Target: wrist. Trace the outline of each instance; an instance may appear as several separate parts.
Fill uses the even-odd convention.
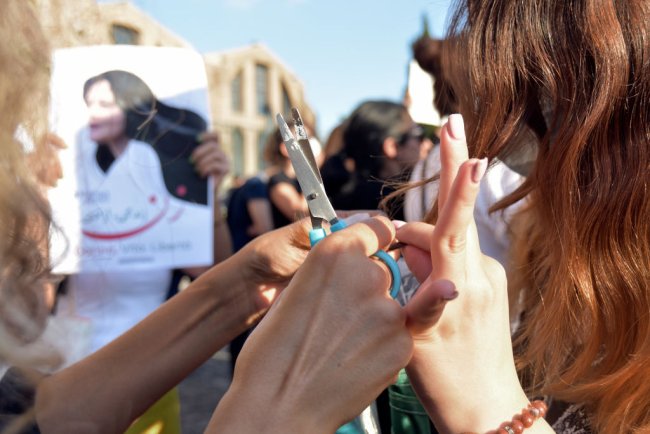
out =
[[[240,279],[243,286],[242,290],[250,297],[252,310],[257,314],[263,314],[271,305],[284,287],[290,280],[294,271],[293,264],[284,265],[291,253],[279,250],[277,245],[278,240],[264,236],[255,239],[235,254],[233,258],[237,261],[240,274]],[[285,255],[282,259],[272,255]]]
[[[452,370],[445,368],[445,372],[454,372],[454,375],[443,375],[427,360],[420,360],[422,355],[415,354],[407,368],[407,372],[417,393],[430,416],[442,433],[495,433],[502,423],[509,420],[530,403],[520,384],[513,365],[512,369],[480,369],[472,371],[468,369],[458,369]],[[427,380],[431,378],[439,378],[434,384]]]
[[[237,329],[233,337],[247,329],[254,321],[259,312],[254,306],[254,301],[248,284],[242,274],[242,267],[236,254],[206,271],[193,281],[187,291],[200,292],[206,308],[220,315],[219,322],[224,325],[228,323],[232,327]]]
[[[518,413],[514,415],[511,419],[503,422],[495,432],[497,434],[523,434],[524,431],[530,429],[534,429],[533,426],[539,419],[543,419],[547,412],[548,408],[543,400],[535,400],[530,403]],[[539,426],[537,427],[541,427],[541,421]]]
[[[241,302],[246,304],[246,311],[248,316],[251,317],[253,322],[267,311],[276,295],[274,290],[271,295],[267,296],[265,292],[269,291],[268,285],[263,282],[262,274],[268,272],[269,265],[264,261],[263,256],[258,253],[255,248],[251,249],[247,246],[242,249],[230,257],[228,261],[232,266],[233,274],[232,272],[233,279],[231,283],[232,291],[237,293]]]
[[[221,433],[254,434],[263,432],[271,434],[298,433],[312,433],[327,432],[312,424],[312,419],[302,411],[296,408],[289,408],[277,394],[266,389],[263,385],[255,384],[248,388],[235,378],[232,385],[220,401],[205,433],[217,432]]]
[[[500,399],[497,403],[493,400],[487,399],[475,407],[467,407],[462,411],[468,417],[459,418],[459,424],[455,424],[454,428],[451,432],[473,433],[477,434],[482,433],[487,433],[496,434],[498,429],[501,428],[506,421],[511,421],[514,415],[518,414],[530,404],[526,397],[519,396],[513,397],[508,396],[504,399]]]
[[[513,396],[507,394],[496,400],[486,397],[475,405],[465,406],[448,414],[443,426],[447,428],[442,431],[455,433],[478,434],[486,433],[495,434],[499,428],[503,426],[504,422],[512,420],[513,416],[521,412],[522,409],[527,407],[529,403],[528,399],[524,396],[517,395]],[[453,419],[448,417],[453,413]]]
[[[474,408],[468,407],[463,408],[461,415],[457,413],[454,422],[444,423],[440,425],[441,432],[469,434],[537,434],[554,432],[544,418],[547,408],[543,401],[529,401],[526,397],[508,397],[497,401],[486,398],[480,406]]]
[[[503,422],[497,428],[487,431],[479,431],[488,434],[533,434],[554,433],[553,429],[548,424],[544,419],[548,409],[546,403],[542,400],[534,400],[519,412],[515,414],[512,418]],[[479,434],[479,432],[462,432],[462,434]]]

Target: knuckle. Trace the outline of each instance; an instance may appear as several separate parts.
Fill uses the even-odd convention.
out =
[[[447,237],[444,241],[444,246],[445,250],[452,254],[456,254],[464,251],[466,247],[467,243],[467,239],[465,234],[455,234]]]
[[[349,256],[345,255],[346,249],[346,245],[345,240],[339,239],[335,237],[326,237],[318,242],[311,250],[313,255],[318,257],[322,264],[335,267],[340,265],[344,265],[345,261],[349,260]]]
[[[325,254],[338,256],[344,253],[347,249],[348,244],[347,240],[343,237],[333,236],[327,236],[321,240],[314,246],[313,250],[323,251]]]
[[[372,215],[372,219],[377,221],[383,224],[388,226],[392,225],[392,222],[391,221],[386,215],[382,214],[378,214],[373,216]]]
[[[390,283],[390,275],[388,270],[386,266],[368,258],[368,264],[371,265],[368,269],[367,273],[359,273],[359,275],[362,279],[370,281],[373,287],[377,288],[386,289]]]
[[[406,315],[403,309],[401,309],[395,301],[386,299],[382,299],[385,303],[384,316],[383,320],[392,327],[405,325],[406,321]]]
[[[331,248],[327,248],[326,249],[327,245],[321,242],[317,245],[311,249],[310,257],[318,258],[319,263],[323,264],[323,266],[330,267],[336,267],[339,255],[336,251]]]

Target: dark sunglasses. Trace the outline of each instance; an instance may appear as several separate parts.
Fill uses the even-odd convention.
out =
[[[414,126],[400,136],[398,140],[398,144],[406,144],[409,140],[414,139],[418,141],[418,142],[422,142],[425,138],[425,133],[422,127],[418,126]]]

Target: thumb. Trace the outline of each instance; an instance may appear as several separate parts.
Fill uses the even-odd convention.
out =
[[[401,253],[409,269],[419,282],[425,282],[428,277],[432,272],[431,256],[430,252],[411,245],[406,245],[401,249]]]
[[[432,281],[426,280],[420,287],[413,298],[409,302],[406,306],[407,321],[407,325],[412,335],[416,336],[418,334],[426,331],[437,324],[447,302],[453,300],[459,295],[453,282],[444,279]]]

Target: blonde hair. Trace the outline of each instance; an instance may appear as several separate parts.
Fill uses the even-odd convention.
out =
[[[41,334],[47,318],[47,309],[44,298],[44,284],[49,272],[46,250],[50,217],[49,208],[39,189],[34,174],[39,168],[27,166],[27,153],[38,155],[45,145],[50,75],[50,52],[48,44],[40,28],[33,2],[21,0],[4,0],[0,6],[0,74],[0,297],[0,358],[12,364],[24,362],[17,355],[20,346],[37,338]],[[31,142],[32,149],[28,149],[26,142]]]

